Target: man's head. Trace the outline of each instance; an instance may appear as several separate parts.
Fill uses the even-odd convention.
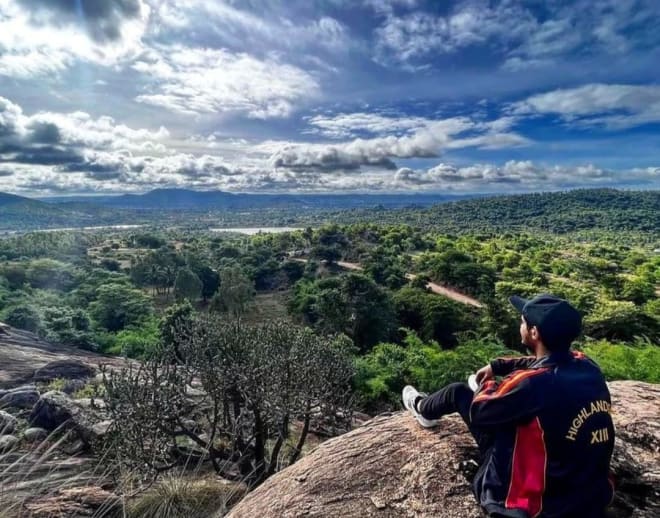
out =
[[[581,314],[571,305],[567,301],[549,294],[542,294],[528,300],[518,296],[513,296],[509,299],[511,303],[521,314],[521,320],[520,331],[522,343],[528,347],[536,354],[542,347],[552,352],[559,352],[568,350],[571,344],[580,335],[582,324]]]

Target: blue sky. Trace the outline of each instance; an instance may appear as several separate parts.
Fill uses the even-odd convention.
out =
[[[0,0],[0,191],[29,195],[141,192],[162,186],[249,192],[516,192],[599,186],[660,188],[660,3],[656,0],[489,0],[307,0],[303,1],[137,0]]]

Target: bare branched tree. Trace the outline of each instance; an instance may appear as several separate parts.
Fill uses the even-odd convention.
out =
[[[218,473],[228,478],[247,480],[250,485],[257,485],[281,468],[294,462],[299,458],[313,422],[317,419],[333,429],[349,429],[352,407],[351,380],[354,373],[349,339],[339,336],[325,337],[314,334],[311,330],[282,322],[248,326],[239,321],[225,322],[215,319],[198,320],[181,332],[176,349],[172,345],[162,344],[158,352],[140,366],[129,366],[120,372],[106,372],[104,377],[108,404],[114,423],[110,451],[124,467],[152,478],[176,465],[177,461],[193,452],[203,460],[210,461]]]

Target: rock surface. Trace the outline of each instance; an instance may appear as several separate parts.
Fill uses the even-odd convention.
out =
[[[31,427],[24,430],[23,435],[23,439],[28,442],[33,443],[37,443],[41,442],[47,438],[49,434],[47,430],[37,427]]]
[[[362,517],[366,516],[432,518],[477,518],[483,516],[471,492],[469,481],[473,475],[477,450],[465,426],[457,415],[443,418],[442,425],[434,430],[423,429],[406,413],[398,413],[380,416],[349,433],[326,442],[295,464],[269,479],[245,498],[228,516],[232,518],[245,518],[259,516],[264,518],[315,517]],[[611,515],[616,517],[654,518],[660,515],[660,386],[636,382],[614,382],[609,385],[613,396],[613,416],[618,434],[613,463],[618,489]]]
[[[39,398],[39,392],[33,387],[20,387],[6,392],[0,399],[0,408],[9,408],[28,409],[32,408]]]
[[[96,369],[93,368],[79,360],[56,360],[36,369],[31,379],[36,382],[47,382],[58,378],[69,379],[81,379],[93,377],[96,373]]]
[[[7,412],[0,410],[0,435],[7,435],[11,434],[15,431],[17,424],[17,419],[13,416]]]
[[[64,393],[57,391],[50,391],[43,394],[34,406],[30,415],[29,420],[32,426],[39,427],[51,431],[61,427],[68,430],[74,430],[85,443],[92,442],[94,435],[92,429],[94,423],[92,418],[87,411],[86,411]]]
[[[94,369],[100,364],[120,367],[124,365],[124,359],[106,356],[68,346],[52,344],[27,331],[7,327],[4,332],[0,334],[0,389],[9,388],[32,381],[35,371],[39,372],[43,367],[54,362],[71,362],[83,365],[90,369]],[[68,371],[60,371],[60,377]]]
[[[15,448],[20,442],[18,438],[12,435],[4,435],[0,437],[0,454],[11,450]]]

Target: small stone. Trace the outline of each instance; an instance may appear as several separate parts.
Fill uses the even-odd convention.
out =
[[[49,436],[49,432],[42,428],[36,427],[32,427],[27,429],[23,433],[23,438],[27,441],[31,443],[39,442],[43,442]]]
[[[0,437],[0,452],[7,452],[13,450],[18,444],[20,442],[18,438],[12,435],[5,435]]]
[[[114,422],[111,420],[106,420],[95,423],[92,427],[92,434],[98,439],[99,439],[106,435]]]
[[[7,412],[0,410],[0,435],[7,435],[11,434],[15,431],[17,424],[17,419],[12,415]]]
[[[387,503],[385,501],[378,497],[374,496],[370,496],[370,499],[374,506],[378,509],[384,509],[387,507]]]

